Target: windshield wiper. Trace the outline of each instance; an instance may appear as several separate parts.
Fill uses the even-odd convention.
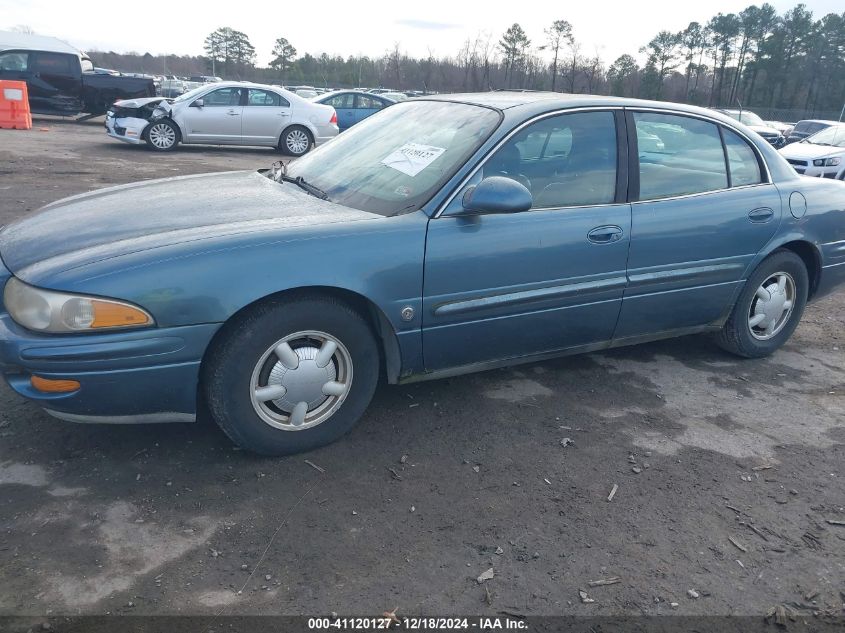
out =
[[[329,200],[328,194],[317,186],[310,183],[301,177],[293,177],[287,176],[287,164],[278,161],[272,165],[272,178],[277,182],[289,182],[298,186],[310,194],[322,200]]]
[[[292,183],[298,186],[310,194],[323,200],[329,200],[328,194],[317,186],[310,183],[300,176],[301,177],[290,177],[284,174],[281,178],[282,181]]]

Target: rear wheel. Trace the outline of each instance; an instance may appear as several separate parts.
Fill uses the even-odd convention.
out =
[[[334,441],[352,428],[367,407],[375,390],[379,373],[379,354],[374,336],[368,323],[348,305],[329,297],[301,297],[290,300],[275,300],[261,304],[228,326],[221,340],[210,353],[204,367],[203,390],[212,418],[236,444],[260,454],[281,455],[309,450]]]
[[[279,149],[284,153],[296,157],[306,154],[310,149],[313,142],[310,134],[308,130],[301,126],[292,126],[283,132],[279,144]]]
[[[149,148],[156,151],[172,151],[178,145],[180,138],[180,134],[178,129],[175,124],[170,121],[165,119],[152,123],[144,132],[145,139]]]
[[[769,355],[782,346],[790,337],[800,321],[807,299],[809,287],[809,278],[805,262],[793,251],[781,250],[775,252],[763,261],[749,278],[726,324],[717,337],[717,342],[723,349],[747,358],[755,358]]]

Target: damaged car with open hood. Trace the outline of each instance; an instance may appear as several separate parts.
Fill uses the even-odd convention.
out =
[[[334,108],[304,99],[280,87],[242,82],[220,82],[201,86],[172,99],[157,97],[116,101],[107,113],[105,125],[108,136],[135,145],[144,144],[155,151],[173,151],[180,143],[274,147],[291,156],[302,156],[312,148],[333,139],[338,133],[337,116]]]

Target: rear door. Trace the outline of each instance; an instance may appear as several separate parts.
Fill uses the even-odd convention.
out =
[[[186,141],[196,143],[227,144],[240,144],[242,133],[242,116],[244,107],[241,102],[242,89],[238,87],[224,87],[212,91],[192,101],[181,114],[178,122],[182,124],[182,130]],[[201,99],[202,105],[198,105]]]
[[[626,201],[626,142],[621,111],[599,110],[546,116],[522,128],[487,159],[470,182],[475,184],[488,176],[505,176],[523,184],[533,193],[533,208],[523,213],[463,215],[460,190],[441,215],[429,221],[425,264],[423,336],[426,369],[430,371],[557,352],[570,348],[602,344],[610,340],[617,321],[626,282],[626,264],[630,234],[630,206]]]
[[[352,93],[340,93],[322,102],[323,104],[331,106],[335,109],[338,121],[338,128],[342,131],[349,128],[357,122],[355,107],[355,95]]]
[[[781,203],[777,189],[770,182],[762,159],[751,143],[726,126],[701,118],[666,113],[629,111],[627,115],[631,146],[638,148],[632,166],[632,234],[628,268],[629,282],[614,339],[622,339],[718,324],[726,317],[755,257],[774,234],[780,221]]]
[[[247,96],[246,103],[243,108],[242,121],[242,144],[270,145],[274,146],[278,144],[282,130],[289,122],[291,118],[291,107],[289,102],[276,92],[260,89],[250,88],[246,90]]]

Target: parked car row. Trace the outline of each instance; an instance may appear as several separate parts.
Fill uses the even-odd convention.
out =
[[[838,124],[834,123],[799,141],[791,143],[779,150],[781,154],[793,167],[797,173],[809,176],[836,179],[845,182],[845,124]]]
[[[762,137],[777,149],[785,144],[786,140],[782,132],[777,128],[766,122],[756,114],[747,110],[723,109],[717,110],[744,124]]]
[[[333,107],[304,99],[280,87],[246,82],[216,82],[202,85],[173,99],[158,97],[117,101],[107,113],[105,125],[109,137],[132,144],[146,143],[151,150],[171,151],[181,143],[190,144],[242,145],[275,147],[290,156],[301,156],[315,146],[334,138],[338,133],[338,117]]]

